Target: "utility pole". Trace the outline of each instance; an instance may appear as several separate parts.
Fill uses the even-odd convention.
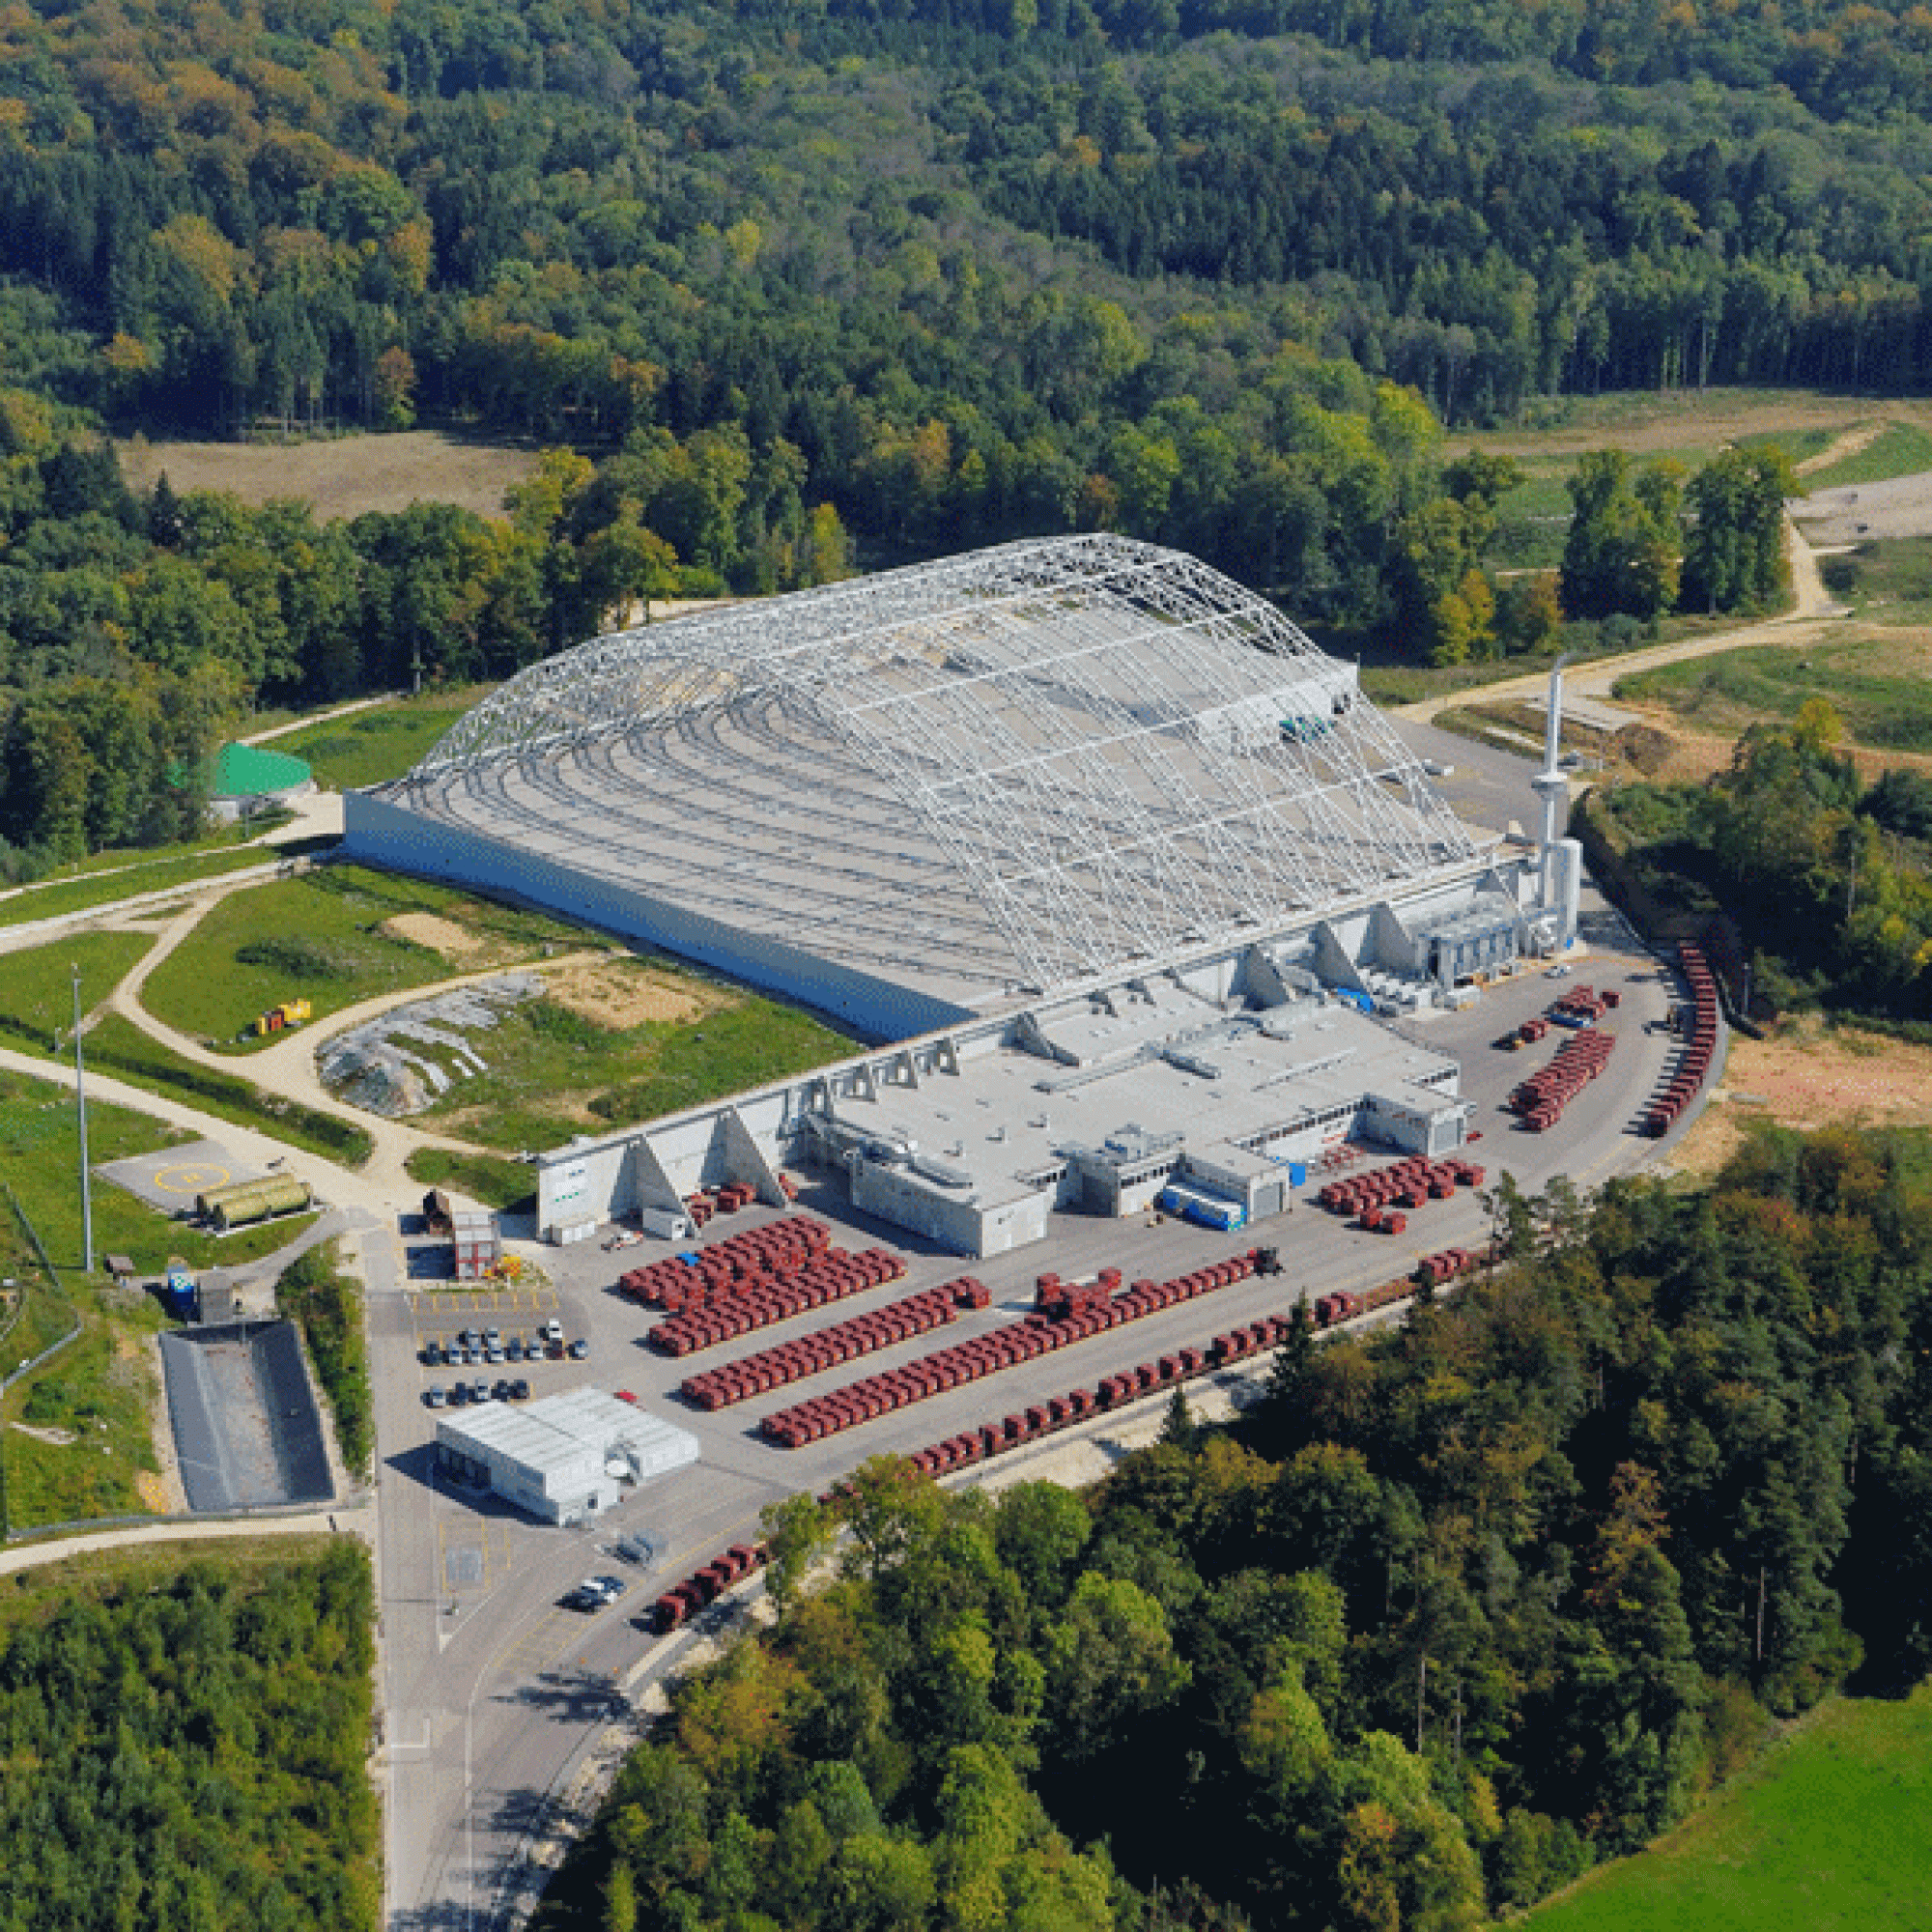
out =
[[[84,1082],[84,1059],[81,1025],[80,976],[76,965],[71,965],[73,1008],[73,1036],[78,1121],[80,1193],[83,1218],[84,1270],[90,1276],[94,1270],[94,1245],[92,1222],[87,1121]]]

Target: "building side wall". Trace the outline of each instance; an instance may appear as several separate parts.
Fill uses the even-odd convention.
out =
[[[641,940],[840,1019],[869,1037],[882,1040],[912,1037],[976,1017],[969,1009],[829,961],[761,935],[753,934],[479,834],[415,813],[354,790],[344,795],[344,856],[410,874],[475,887]]]

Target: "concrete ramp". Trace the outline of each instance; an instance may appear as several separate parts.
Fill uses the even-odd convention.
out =
[[[164,1333],[160,1342],[178,1463],[191,1511],[221,1512],[333,1500],[334,1493],[323,1420],[294,1324],[286,1321],[231,1323]]]

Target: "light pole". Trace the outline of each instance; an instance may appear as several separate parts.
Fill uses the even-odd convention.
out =
[[[94,1270],[94,1249],[92,1224],[86,1104],[84,1086],[84,1060],[81,1025],[80,991],[78,966],[71,965],[73,1007],[73,1033],[78,1118],[80,1192],[83,1217],[84,1271],[91,1276]]]

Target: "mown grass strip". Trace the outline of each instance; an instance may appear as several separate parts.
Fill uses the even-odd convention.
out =
[[[427,1188],[449,1187],[497,1210],[533,1211],[535,1200],[530,1168],[521,1163],[487,1154],[469,1154],[442,1148],[421,1148],[411,1153],[406,1164],[409,1175]]]
[[[1932,469],[1932,434],[1913,423],[1891,422],[1863,449],[1804,477],[1804,487],[1810,493],[1857,485],[1881,482]]]
[[[379,784],[403,776],[494,687],[480,686],[418,698],[405,698],[345,717],[320,721],[311,727],[275,738],[272,749],[305,759],[321,787],[346,790]]]
[[[199,884],[257,866],[278,863],[280,855],[270,848],[228,848],[224,850],[129,865],[123,868],[87,874],[72,880],[34,887],[0,901],[0,926],[21,925],[109,905],[142,895]]]
[[[241,1078],[182,1059],[117,1014],[109,1014],[89,1032],[87,1049],[88,1065],[142,1087],[348,1167],[360,1167],[374,1151],[372,1136],[355,1123],[269,1093]]]
[[[1843,1700],[1825,1705],[1689,1821],[1645,1851],[1594,1874],[1528,1918],[1536,1932],[1846,1932],[1922,1923],[1932,1889],[1932,1686],[1921,1686],[1905,1701]]]

